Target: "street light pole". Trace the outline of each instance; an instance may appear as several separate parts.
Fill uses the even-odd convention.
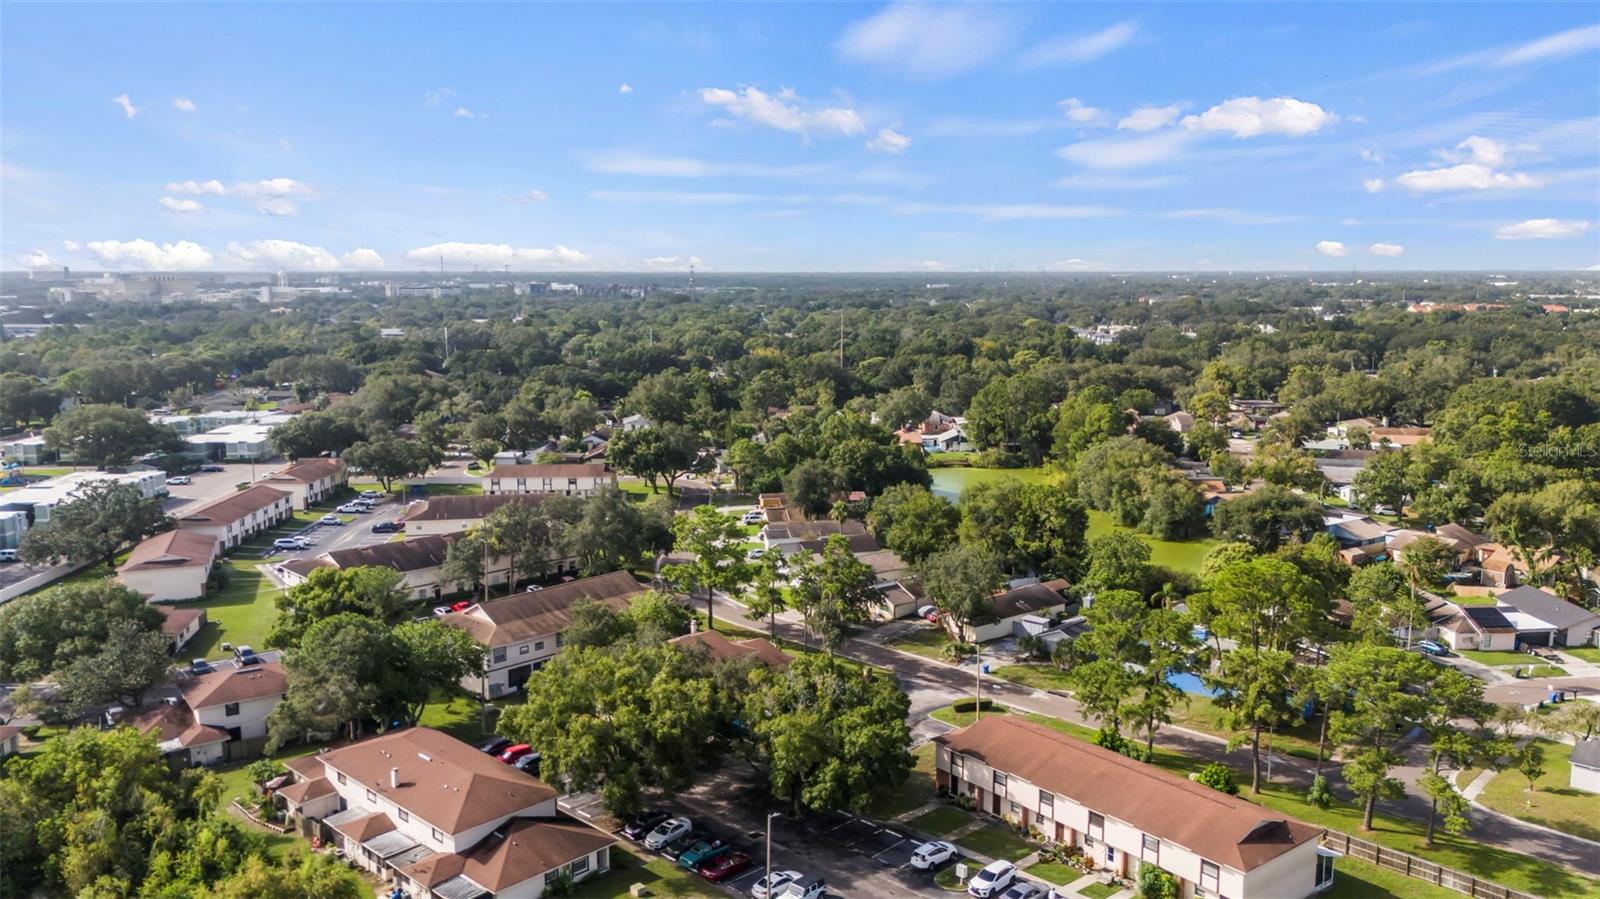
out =
[[[981,719],[981,677],[982,673],[981,650],[981,643],[974,642],[975,654],[974,658],[975,664],[974,723]]]
[[[765,878],[767,886],[767,895],[771,896],[773,892],[772,888],[773,880],[771,843],[772,821],[775,817],[780,817],[782,813],[770,812],[766,819],[766,840],[765,845],[766,865]]]

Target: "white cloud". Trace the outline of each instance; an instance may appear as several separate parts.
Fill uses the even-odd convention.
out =
[[[1398,244],[1383,242],[1378,242],[1369,246],[1369,252],[1375,255],[1389,257],[1396,257],[1404,254],[1404,247]]]
[[[869,151],[886,153],[897,155],[904,152],[911,145],[912,141],[909,137],[888,128],[879,130],[877,136],[867,141],[866,146]]]
[[[1314,249],[1319,253],[1325,256],[1337,258],[1347,256],[1348,250],[1345,244],[1341,242],[1328,240],[1318,241]]]
[[[463,106],[455,108],[453,115],[457,118],[462,118],[471,119],[476,117],[473,111]]]
[[[23,253],[16,257],[22,267],[31,269],[49,267],[59,265],[43,250],[34,250]]]
[[[1183,182],[1182,177],[1173,175],[1151,176],[1146,177],[1086,173],[1059,178],[1051,184],[1059,188],[1098,191],[1133,190],[1146,190],[1169,186]]]
[[[737,205],[764,202],[782,202],[792,204],[809,202],[810,198],[804,195],[790,195],[777,197],[760,194],[736,192],[664,191],[621,191],[601,189],[588,192],[591,199],[609,203],[637,203],[706,206]]]
[[[169,193],[195,195],[222,195],[226,193],[226,188],[219,180],[212,179],[201,182],[190,180],[165,184],[165,188]]]
[[[1531,188],[1540,186],[1541,182],[1532,176],[1522,173],[1496,171],[1485,165],[1477,163],[1463,163],[1457,165],[1435,169],[1416,170],[1404,173],[1394,179],[1396,184],[1415,193],[1473,190],[1494,190]]]
[[[1366,192],[1375,194],[1381,192],[1385,186],[1385,182],[1380,178],[1363,179],[1363,187]]]
[[[127,119],[131,119],[137,115],[139,109],[133,105],[128,94],[125,93],[112,98],[112,102],[120,108],[124,113]]]
[[[1580,236],[1589,230],[1593,223],[1587,220],[1561,220],[1550,218],[1532,219],[1499,228],[1493,236],[1498,240],[1557,239]]]
[[[619,85],[618,92],[620,94],[631,94],[634,90],[630,83],[624,82]]]
[[[369,248],[359,248],[342,255],[340,261],[341,267],[350,270],[382,270],[386,265],[380,254]]]
[[[317,193],[316,189],[309,184],[285,176],[251,182],[241,182],[235,188],[238,193],[247,196],[282,196],[315,197]]]
[[[1507,146],[1504,142],[1481,136],[1473,135],[1460,142],[1456,149],[1464,152],[1466,157],[1473,162],[1492,167],[1501,165],[1507,159]]]
[[[72,240],[64,240],[62,243],[65,250],[70,253],[76,253],[81,249],[81,245],[78,241]]]
[[[190,199],[179,199],[169,196],[163,196],[158,201],[161,206],[168,211],[178,213],[194,213],[202,211],[204,207],[197,201]]]
[[[408,261],[431,266],[438,263],[441,257],[446,264],[492,268],[509,267],[552,268],[569,268],[589,266],[592,261],[589,254],[560,245],[550,248],[519,248],[504,244],[446,242],[410,250],[405,254]]]
[[[527,204],[544,203],[548,201],[548,195],[544,190],[532,189],[525,193],[512,198],[512,201]]]
[[[1102,270],[1108,267],[1103,263],[1074,257],[1068,259],[1056,261],[1049,264],[1050,268],[1067,271],[1093,271]]]
[[[192,99],[184,97],[177,97],[172,102],[173,108],[179,111],[192,113],[197,112],[197,106]]]
[[[666,271],[685,271],[692,267],[699,269],[704,267],[703,261],[697,256],[680,257],[676,255],[672,256],[660,256],[647,258],[642,261],[648,270]]]
[[[924,131],[926,135],[941,137],[1009,137],[1029,135],[1055,127],[1062,127],[1058,119],[976,119],[960,116],[947,116],[934,121]]]
[[[1074,97],[1059,101],[1057,105],[1068,120],[1075,123],[1086,124],[1097,122],[1105,115],[1105,110],[1084,104],[1080,99]]]
[[[226,246],[230,260],[250,269],[310,271],[332,271],[339,268],[339,260],[331,253],[322,247],[281,239],[270,239],[245,242],[231,242]]]
[[[1303,220],[1303,216],[1269,213],[1262,213],[1230,208],[1211,207],[1181,209],[1162,212],[1160,217],[1178,220],[1204,220],[1235,225],[1261,225],[1286,224]]]
[[[1337,118],[1317,104],[1288,97],[1264,99],[1250,96],[1234,98],[1212,107],[1200,114],[1185,117],[1182,121],[1184,126],[1192,131],[1221,132],[1240,138],[1246,138],[1269,134],[1303,136],[1316,132]]]
[[[848,60],[894,67],[915,78],[941,78],[970,71],[982,65],[1013,42],[1017,20],[1004,9],[973,4],[933,4],[901,2],[848,26],[835,47]]]
[[[1086,167],[1098,169],[1117,169],[1141,167],[1169,160],[1179,155],[1191,138],[1185,131],[1170,131],[1137,138],[1104,138],[1080,142],[1060,148],[1056,154],[1062,158]]]
[[[848,107],[825,107],[807,110],[802,108],[800,98],[792,91],[786,89],[771,95],[752,85],[737,91],[720,88],[702,88],[698,95],[704,103],[721,109],[735,118],[806,136],[814,132],[826,134],[857,135],[865,131],[865,119],[855,110]]]
[[[661,157],[636,154],[623,151],[610,151],[585,158],[584,165],[588,170],[608,174],[619,174],[646,177],[671,177],[694,178],[729,176],[738,177],[798,177],[818,174],[824,168],[816,165],[772,165],[757,163],[721,162],[685,157]]]
[[[936,260],[922,260],[917,263],[915,268],[922,271],[935,272],[939,272],[948,271],[952,269],[951,265],[942,261]]]
[[[87,248],[97,259],[111,267],[162,271],[198,270],[210,268],[213,262],[213,255],[201,245],[188,241],[160,244],[144,239],[127,240],[87,241]]]
[[[973,216],[986,221],[1054,220],[1106,218],[1123,214],[1123,210],[1099,206],[1043,204],[959,204],[903,203],[891,207],[891,212],[902,215],[948,214]]]
[[[1137,34],[1139,27],[1137,23],[1129,21],[1115,24],[1092,34],[1051,39],[1041,43],[1024,54],[1021,61],[1025,66],[1039,66],[1063,64],[1081,64],[1095,60],[1117,50],[1126,44]]]
[[[456,96],[455,90],[449,87],[441,87],[424,92],[424,99],[427,106],[434,107],[439,105],[444,101]]]
[[[264,214],[275,216],[294,216],[299,214],[299,203],[285,197],[262,197],[256,200],[256,210]]]
[[[1370,148],[1362,148],[1359,152],[1360,157],[1365,161],[1380,164],[1385,161],[1384,155],[1378,151]]]
[[[1117,122],[1117,129],[1145,132],[1167,127],[1175,123],[1184,106],[1175,103],[1167,106],[1147,106],[1139,107]]]
[[[1491,68],[1502,68],[1557,59],[1600,48],[1600,25],[1591,25],[1562,32],[1516,46],[1497,55],[1489,64]]]

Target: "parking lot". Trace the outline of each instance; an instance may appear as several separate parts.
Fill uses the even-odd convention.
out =
[[[252,550],[247,548],[236,551],[242,555],[257,555],[282,561],[301,558],[313,558],[329,552],[385,543],[398,536],[393,532],[372,533],[372,526],[397,520],[404,511],[404,505],[390,496],[379,499],[372,513],[335,513],[332,508],[316,510],[316,515],[335,514],[345,523],[337,525],[291,521],[271,530],[259,548]],[[307,549],[287,551],[273,548],[271,540],[295,536],[305,537],[311,544]]]
[[[807,816],[798,822],[786,814],[772,821],[772,857],[774,870],[792,870],[827,879],[829,895],[883,899],[908,896],[948,896],[947,892],[934,885],[932,873],[909,868],[909,858],[921,840],[900,829],[841,812]],[[773,804],[766,791],[732,783],[723,774],[713,774],[710,782],[696,787],[661,808],[693,819],[697,830],[703,830],[750,854],[750,868],[720,885],[724,893],[744,896],[765,871],[765,813]],[[604,816],[596,794],[581,793],[562,798],[561,810],[586,821]],[[705,883],[708,894],[715,891],[719,885]]]

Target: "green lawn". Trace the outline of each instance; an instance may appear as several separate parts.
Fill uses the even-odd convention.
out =
[[[1448,598],[1457,605],[1465,607],[1470,606],[1495,606],[1497,601],[1495,596],[1473,596],[1453,595]]]
[[[1088,899],[1105,899],[1122,891],[1126,887],[1119,885],[1113,885],[1097,882],[1086,885],[1077,891]]]
[[[952,805],[942,805],[906,822],[909,827],[936,837],[943,837],[959,829],[974,820],[974,814]]]
[[[935,775],[934,744],[926,743],[912,751],[915,765],[905,782],[891,790],[876,796],[868,807],[867,814],[879,820],[888,820],[923,806],[935,798]]]
[[[482,495],[483,491],[481,484],[452,484],[430,483],[424,486],[424,493],[428,496],[449,496],[472,495]]]
[[[1600,664],[1600,647],[1588,646],[1584,647],[1574,647],[1562,648],[1561,651],[1588,662],[1596,664]]]
[[[965,892],[962,882],[958,880],[956,874],[958,866],[965,865],[969,876],[978,872],[985,864],[972,858],[963,856],[950,863],[936,873],[934,881],[936,885],[947,891],[954,892]]]
[[[1318,894],[1323,899],[1461,899],[1463,894],[1349,857],[1343,857],[1336,860],[1334,883],[1326,892]]]
[[[1536,780],[1537,790],[1530,794],[1526,778],[1519,771],[1507,770],[1496,774],[1478,798],[1479,802],[1502,813],[1592,840],[1600,840],[1600,796],[1572,789],[1568,785],[1571,768],[1570,757],[1573,747],[1565,744],[1540,740],[1543,749],[1545,774]]]
[[[1534,661],[1533,657],[1526,653],[1503,651],[1455,650],[1455,655],[1487,665],[1499,667],[1528,664]]]
[[[994,858],[1015,861],[1033,852],[1035,848],[1006,825],[995,823],[983,826],[960,837],[958,841],[963,849]]]
[[[491,733],[483,727],[484,715],[481,705],[477,699],[458,692],[446,698],[436,693],[435,700],[426,706],[417,724],[443,731],[467,743],[476,745],[485,741]]]
[[[708,890],[706,882],[667,859],[656,857],[642,857],[624,844],[618,842],[611,849],[611,869],[606,875],[589,879],[578,884],[570,895],[576,899],[628,899],[631,886],[636,883],[644,884],[650,896],[685,897],[703,897],[716,890]]]
[[[944,648],[950,641],[942,628],[930,626],[928,627],[919,627],[893,640],[888,644],[894,648],[937,660],[945,660]]]
[[[1081,878],[1085,874],[1079,869],[1068,865],[1052,862],[1044,862],[1040,861],[1027,867],[1023,870],[1033,877],[1058,886],[1069,884]]]
[[[1041,690],[1058,690],[1065,691],[1070,689],[1066,671],[1052,664],[1046,663],[1033,663],[1002,666],[992,672],[995,677]]]
[[[1174,708],[1172,724],[1231,739],[1237,733],[1226,726],[1228,712],[1217,706],[1211,698],[1198,695],[1189,695],[1186,708]],[[1319,720],[1314,717],[1286,730],[1281,729],[1271,735],[1263,734],[1263,747],[1270,743],[1275,752],[1315,760]]]
[[[275,600],[281,591],[257,569],[255,561],[232,559],[221,562],[231,573],[231,579],[227,587],[214,592],[204,599],[184,606],[205,608],[208,623],[183,650],[182,657],[213,657],[220,653],[220,643],[228,642],[235,646],[248,645],[259,650],[265,648],[266,636],[277,614]]]
[[[931,713],[931,717],[956,727],[964,727],[972,724],[976,717],[972,711],[958,712],[953,705],[941,708]],[[983,710],[983,715],[1007,714],[1009,710],[1005,706],[986,700]]]

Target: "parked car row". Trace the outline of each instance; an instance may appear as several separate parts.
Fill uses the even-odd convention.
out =
[[[493,756],[502,762],[536,777],[539,773],[541,754],[528,744],[515,742],[508,738],[495,736],[478,747],[483,752]]]
[[[620,832],[623,837],[676,862],[680,867],[697,873],[715,884],[736,878],[749,870],[753,861],[751,853],[694,824],[689,817],[675,816],[663,810],[652,810],[643,813],[625,823]],[[808,877],[797,870],[765,872],[751,887],[750,894],[755,899],[823,899],[827,894],[827,884],[822,877]]]

